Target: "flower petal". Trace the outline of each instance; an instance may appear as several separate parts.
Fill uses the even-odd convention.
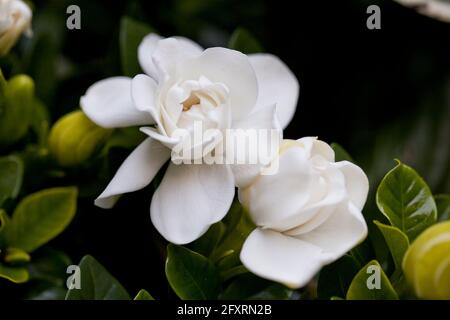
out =
[[[81,108],[90,119],[101,127],[112,128],[123,127],[147,124],[153,124],[153,117],[147,112],[139,111],[134,105],[131,95],[131,79],[127,77],[112,77],[97,82],[88,88],[87,92],[80,100]]]
[[[249,185],[261,172],[264,166],[268,165],[271,160],[277,155],[282,137],[282,132],[276,113],[276,109],[275,105],[270,105],[253,112],[246,118],[240,121],[235,122],[232,129],[242,129],[246,130],[253,129],[258,133],[262,131],[259,130],[265,130],[266,137],[264,137],[257,135],[258,141],[254,143],[257,145],[256,150],[252,150],[252,148],[248,148],[247,153],[252,151],[256,152],[255,158],[259,162],[255,164],[239,164],[235,161],[231,167],[235,178],[236,186],[240,188],[243,188]],[[246,154],[247,158],[245,159],[251,159],[250,154]],[[233,145],[237,145],[238,141],[235,140]],[[238,139],[239,135],[235,138]]]
[[[156,48],[158,42],[164,38],[155,33],[151,33],[143,38],[138,48],[138,57],[139,63],[142,69],[145,73],[153,78],[153,79],[158,80],[158,73],[153,61],[152,56]]]
[[[169,241],[178,244],[185,244],[194,241],[207,231],[210,225],[221,220],[229,210],[234,196],[234,183],[231,171],[227,166],[219,165],[194,164],[190,165],[176,165],[171,163],[160,185],[153,196],[150,212],[152,221],[157,230]]]
[[[291,288],[299,288],[304,286],[310,281],[323,265],[329,262],[330,258],[321,248],[301,240],[270,230],[263,230],[258,228],[253,231],[244,243],[240,256],[240,258],[245,267],[257,275],[263,278],[279,282]]]
[[[259,88],[258,93],[257,107],[273,104],[277,104],[277,114],[283,129],[287,126],[293,117],[296,110],[299,92],[299,84],[297,79],[290,69],[276,56],[269,54],[252,54],[248,56],[256,74]]]
[[[255,73],[247,56],[237,51],[224,48],[209,48],[197,57],[185,61],[180,68],[180,76],[185,79],[199,79],[202,75],[212,82],[225,84],[229,91],[230,106],[232,111],[233,120],[239,120],[244,118],[251,112],[255,105],[258,93],[258,85]]]
[[[169,75],[173,75],[179,64],[187,59],[200,55],[203,50],[198,44],[186,38],[180,37],[171,37],[158,41],[157,45],[153,53],[153,62],[157,70],[159,82]]]
[[[363,170],[358,166],[350,162],[346,161],[342,161],[335,163],[335,166],[341,170],[345,177],[345,183],[349,198],[352,203],[361,211],[366,201],[369,189],[369,182],[367,177]]]
[[[332,256],[334,261],[339,258],[362,241],[367,235],[367,225],[359,209],[350,202],[344,202],[336,208],[335,212],[323,223],[315,229],[307,233],[302,234],[296,237],[321,248]]]
[[[170,150],[151,138],[147,138],[132,152],[120,167],[115,175],[107,187],[99,197],[95,201],[96,205],[103,208],[112,208],[121,194],[138,190],[143,188],[149,184],[162,166],[170,158]]]

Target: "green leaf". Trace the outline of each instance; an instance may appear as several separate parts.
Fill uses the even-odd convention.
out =
[[[288,299],[293,295],[293,291],[282,285],[260,278],[253,274],[249,273],[236,277],[220,295],[220,299],[227,300],[260,299],[269,300],[273,299],[282,300]]]
[[[22,267],[11,267],[0,264],[0,278],[4,278],[11,281],[15,283],[22,283],[27,282],[29,278],[29,274],[26,268]]]
[[[23,163],[19,157],[13,156],[6,157],[0,158],[0,208],[2,205],[7,199],[16,198],[19,193],[22,184],[24,168]]]
[[[438,217],[438,221],[446,221],[450,220],[450,195],[446,195],[442,194],[443,195],[437,195],[434,197],[436,202]]]
[[[120,283],[97,261],[92,256],[88,255],[81,260],[79,265],[80,269],[81,289],[69,289],[66,296],[66,300],[130,300],[129,295]]]
[[[323,268],[320,272],[318,282],[317,293],[319,299],[329,299],[334,296],[345,296],[350,285],[354,277],[358,272],[360,267],[354,257],[349,255],[345,255],[335,262]]]
[[[122,67],[124,75],[129,76],[134,76],[142,72],[138,62],[138,47],[144,37],[148,34],[155,31],[151,27],[141,22],[132,19],[128,17],[123,17],[121,20],[119,40],[120,44],[120,48]]]
[[[375,220],[374,223],[381,231],[386,242],[388,246],[394,262],[397,271],[401,271],[402,267],[402,262],[404,255],[407,250],[409,246],[409,242],[408,238],[405,233],[404,233],[399,229],[395,227],[383,224]]]
[[[135,300],[155,300],[145,289],[141,289],[138,293],[134,299]]]
[[[409,240],[413,240],[424,230],[436,222],[437,218],[437,211],[433,196],[428,186],[420,176],[410,167],[398,161],[398,165],[385,176],[379,185],[376,196],[376,202],[379,209],[389,220],[392,226],[397,227],[407,235]]]
[[[21,248],[27,252],[32,252],[58,235],[68,226],[74,216],[76,209],[77,189],[74,187],[62,187],[60,188],[46,189],[30,195],[23,199],[16,208],[10,222],[5,230],[6,241],[9,247]]]
[[[216,247],[220,241],[225,232],[226,228],[224,222],[219,222],[212,225],[204,235],[199,239],[195,241],[188,246],[189,249],[202,255],[208,257],[213,251]]]
[[[31,259],[30,255],[28,254],[24,251],[20,249],[14,248],[7,248],[3,259],[7,264],[24,263],[29,262]]]
[[[47,139],[49,131],[50,116],[46,107],[40,100],[34,99],[33,117],[32,117],[30,125],[32,130],[36,136],[38,141],[38,145],[41,147],[45,147],[47,143]]]
[[[331,143],[330,147],[331,146],[335,153],[335,162],[347,160],[346,161],[354,162],[354,161],[348,152],[340,145],[336,143]]]
[[[347,300],[397,300],[398,296],[388,278],[379,264],[375,259],[361,269],[354,278],[348,290],[346,297]],[[379,287],[373,287],[369,290],[369,286],[377,283],[373,280],[379,276]],[[369,267],[375,268],[370,270]]]
[[[249,31],[243,28],[237,28],[233,33],[229,41],[228,47],[235,50],[240,51],[246,54],[257,53],[264,52],[264,50],[260,44]]]
[[[68,276],[67,271],[67,267],[72,264],[71,260],[65,253],[46,247],[33,254],[33,259],[28,265],[28,269],[30,274],[30,278],[34,280],[40,280],[50,284],[54,286],[66,287],[66,281]]]
[[[184,247],[175,245],[169,244],[167,248],[166,275],[170,285],[177,295],[182,299],[199,300],[216,299],[219,293],[220,285],[220,276],[218,271],[212,262],[207,258]]]

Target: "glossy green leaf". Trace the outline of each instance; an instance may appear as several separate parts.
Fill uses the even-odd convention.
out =
[[[166,275],[170,285],[177,295],[182,299],[202,300],[207,299],[216,299],[219,293],[220,285],[220,276],[218,271],[212,262],[207,258],[184,247],[175,245],[169,244],[167,248]]]
[[[346,161],[354,162],[354,161],[350,155],[342,146],[337,143],[331,143],[330,147],[331,146],[335,153],[335,162],[347,160]]]
[[[318,281],[317,294],[319,299],[329,299],[334,296],[345,296],[350,285],[354,277],[358,272],[360,268],[355,258],[349,255],[345,255],[335,262],[323,268],[320,272]]]
[[[24,168],[23,164],[20,158],[13,156],[6,157],[0,158],[0,208],[5,201],[10,198],[15,198],[19,193],[22,184]]]
[[[235,50],[240,51],[247,54],[265,52],[260,44],[249,31],[243,28],[237,28],[233,33],[229,41],[228,47]]]
[[[280,284],[276,283],[260,278],[253,274],[249,273],[236,277],[220,295],[220,299],[227,300],[238,300],[251,299],[249,300],[259,299],[270,300],[274,299],[279,300],[284,300],[288,299],[292,296],[293,292],[292,290]]]
[[[408,238],[405,233],[404,233],[399,229],[395,227],[383,224],[377,221],[374,221],[374,224],[379,228],[382,233],[385,240],[388,246],[395,265],[396,269],[401,271],[402,262],[404,255],[407,250],[409,246],[409,242]]]
[[[123,17],[121,21],[120,28],[120,34],[119,36],[122,67],[124,75],[129,76],[134,76],[142,72],[138,60],[138,47],[142,40],[145,36],[154,31],[151,27],[141,22],[132,19],[128,17]]]
[[[446,221],[450,220],[450,195],[446,195],[442,194],[443,195],[437,195],[435,196],[435,200],[437,208],[438,217],[438,221]]]
[[[138,293],[134,299],[135,300],[155,300],[145,289],[141,289]]]
[[[3,278],[11,281],[15,283],[23,283],[28,281],[29,279],[29,274],[26,268],[22,267],[13,267],[2,265],[0,262],[0,278]]]
[[[71,260],[65,253],[46,247],[45,247],[34,253],[32,261],[28,264],[28,268],[31,279],[44,281],[53,285],[54,286],[66,287],[66,281],[68,276],[67,271],[67,267],[72,264]]]
[[[66,296],[66,300],[130,300],[129,295],[120,283],[97,261],[92,256],[88,255],[81,260],[79,265],[80,269],[81,285],[81,289],[69,289]]]
[[[226,228],[224,222],[220,222],[213,224],[203,236],[189,245],[188,248],[193,251],[207,257],[211,254],[220,241],[224,234]]]
[[[397,300],[398,296],[391,284],[390,281],[377,261],[373,260],[361,269],[354,278],[351,283],[346,296],[346,300]],[[379,283],[377,283],[377,278],[379,279]]]
[[[397,227],[407,235],[410,240],[414,239],[424,230],[436,222],[437,218],[437,211],[433,196],[428,186],[422,178],[410,167],[399,162],[398,165],[385,176],[379,185],[376,196],[376,202],[380,210],[389,220],[391,225]]]
[[[5,230],[6,234],[6,241],[9,247],[14,247],[22,249],[28,252],[32,252],[58,235],[68,226],[74,216],[76,211],[77,189],[73,187],[63,187],[43,190],[28,196],[21,201],[15,210],[13,214],[10,222]]]

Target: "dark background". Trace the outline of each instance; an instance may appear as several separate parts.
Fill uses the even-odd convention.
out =
[[[328,143],[337,142],[345,148],[369,175],[373,191],[379,180],[394,164],[393,159],[398,158],[418,170],[430,185],[434,193],[450,193],[450,25],[423,16],[392,1],[331,0],[327,1],[188,0],[116,1],[55,1],[37,1],[34,22],[35,37],[45,39],[38,44],[45,49],[41,65],[24,67],[37,82],[38,93],[52,111],[53,120],[77,107],[79,98],[92,83],[106,77],[121,74],[118,37],[121,16],[126,15],[149,24],[163,36],[180,35],[190,37],[205,46],[226,46],[229,37],[236,27],[244,27],[254,34],[266,51],[278,55],[297,75],[301,87],[297,113],[285,133],[286,138],[317,136]],[[114,210],[106,211],[93,207],[93,197],[82,198],[77,217],[67,232],[53,242],[54,247],[65,250],[75,262],[88,253],[94,255],[133,294],[143,287],[157,298],[171,297],[164,275],[164,243],[151,226],[149,211],[151,187],[122,198]],[[70,31],[65,28],[66,8],[71,3],[81,7],[81,30]],[[366,25],[366,7],[375,3],[381,7],[381,30],[367,30]],[[118,155],[117,166],[126,155]],[[377,210],[369,206],[366,211]]]

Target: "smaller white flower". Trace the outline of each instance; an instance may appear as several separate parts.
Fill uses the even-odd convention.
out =
[[[296,288],[305,286],[323,266],[337,260],[367,236],[367,226],[361,212],[368,194],[368,180],[364,172],[357,166],[347,161],[335,162],[333,150],[325,143],[314,138],[308,137],[297,140],[284,140],[279,151],[279,170],[277,174],[256,176],[246,185],[239,189],[239,199],[248,210],[257,227],[246,240],[241,251],[241,261],[250,271],[261,277],[282,283],[289,287]]]
[[[28,5],[26,5],[22,0],[0,0],[0,56],[6,55],[15,44],[22,33],[31,34],[31,28],[32,12]]]

